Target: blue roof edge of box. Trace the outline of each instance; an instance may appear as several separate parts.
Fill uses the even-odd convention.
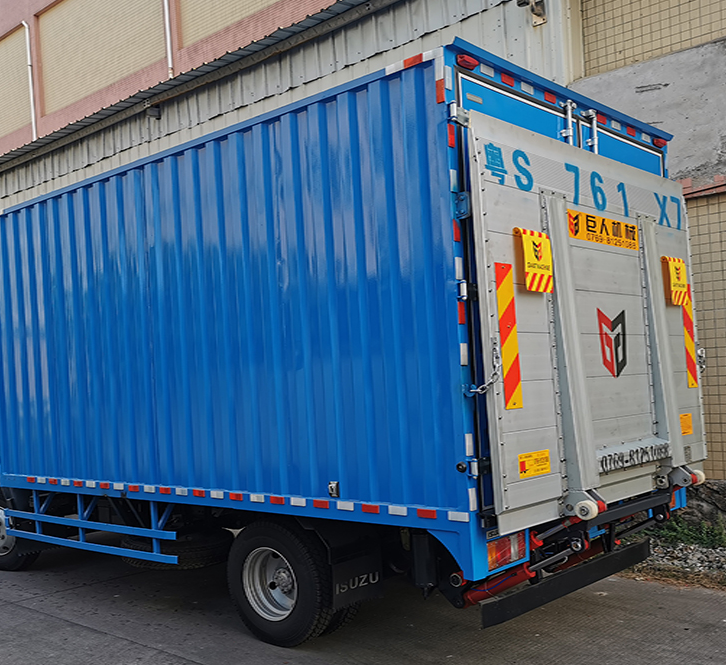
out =
[[[602,111],[615,119],[631,125],[641,130],[669,141],[673,138],[671,134],[651,125],[578,93],[577,92],[534,73],[507,60],[491,53],[457,36],[448,47],[454,50],[474,55],[481,60],[498,68],[506,70],[531,83],[536,84],[546,89],[554,91],[566,98],[571,99],[579,104],[584,104]]]
[[[5,209],[0,209],[0,215],[9,214],[25,208],[40,201],[45,200],[108,178],[120,173],[164,158],[168,156],[208,142],[221,137],[304,107],[330,97],[364,85],[375,80],[387,76],[384,68],[347,82],[245,120],[209,133],[159,152],[138,159],[129,163],[104,172],[11,206]]]

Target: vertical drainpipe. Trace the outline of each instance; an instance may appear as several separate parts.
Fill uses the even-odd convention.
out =
[[[173,51],[172,49],[170,7],[170,0],[164,0],[163,4],[164,14],[164,20],[165,38],[168,72],[168,76],[170,79],[174,77]]]
[[[37,132],[36,109],[34,86],[34,80],[32,60],[30,29],[28,23],[25,21],[20,21],[25,30],[26,46],[26,52],[28,72],[30,97],[31,113],[32,140],[36,140],[38,136]]]

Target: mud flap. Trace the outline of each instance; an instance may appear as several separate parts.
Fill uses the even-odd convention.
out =
[[[482,627],[486,628],[500,624],[621,571],[645,560],[650,554],[650,541],[648,539],[566,570],[547,577],[537,584],[529,586],[502,596],[480,602]]]

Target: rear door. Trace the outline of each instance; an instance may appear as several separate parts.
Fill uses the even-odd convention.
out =
[[[609,503],[653,490],[658,477],[681,465],[703,460],[705,449],[696,363],[685,215],[679,184],[474,111],[470,114],[469,146],[476,267],[479,282],[483,361],[487,372],[497,378],[485,394],[496,513],[502,534],[572,513],[582,501]]]

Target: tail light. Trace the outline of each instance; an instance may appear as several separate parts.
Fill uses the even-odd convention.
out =
[[[488,543],[487,547],[488,555],[488,566],[490,571],[492,571],[524,558],[527,553],[527,543],[524,531],[512,535],[503,537]]]

